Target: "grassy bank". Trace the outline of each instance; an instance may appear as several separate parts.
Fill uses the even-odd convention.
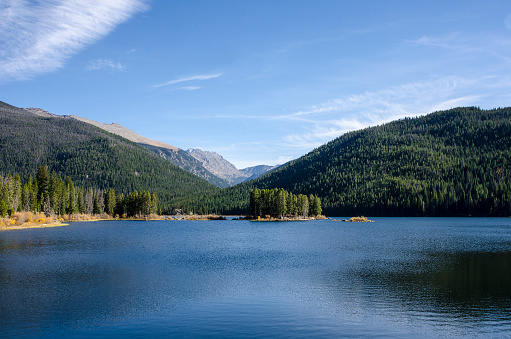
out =
[[[54,227],[59,226],[63,226],[67,225],[64,220],[52,215],[48,216],[42,213],[22,212],[17,212],[10,217],[0,218],[0,230],[20,229],[27,228]]]

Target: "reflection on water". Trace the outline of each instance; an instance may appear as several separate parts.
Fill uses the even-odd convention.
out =
[[[504,313],[511,311],[511,253],[502,253],[468,252],[455,255],[443,255],[442,260],[446,264],[437,270],[433,271],[431,275],[420,275],[414,278],[413,274],[409,278],[418,282],[420,286],[424,286],[431,290],[439,308],[458,313],[462,315],[479,316],[490,310],[493,312],[499,310]]]
[[[285,223],[256,223],[241,221],[195,222],[111,222],[79,223],[60,229],[35,229],[0,233],[0,328],[4,337],[51,335],[56,336],[125,336],[136,337],[159,336],[257,337],[355,337],[388,336],[392,337],[481,336],[505,336],[511,329],[511,219],[473,219],[381,218],[372,224],[358,225],[328,221]]]
[[[475,321],[479,319],[486,321],[488,316],[494,319],[508,319],[511,312],[511,253],[471,252],[441,253],[429,254],[420,260],[398,265],[372,264],[371,269],[363,268],[349,272],[348,279],[355,286],[368,296],[381,303],[382,299],[388,303],[402,307],[414,312],[432,312],[440,314],[447,314],[451,317],[468,317]],[[338,289],[342,290],[346,285],[346,277],[338,278]]]

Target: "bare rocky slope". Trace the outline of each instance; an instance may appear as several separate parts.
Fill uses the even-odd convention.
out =
[[[138,144],[143,147],[157,154],[182,169],[206,180],[217,187],[224,188],[229,186],[229,183],[213,174],[204,167],[201,162],[197,160],[185,151],[177,147],[158,141],[147,138],[117,123],[108,124],[102,123],[89,119],[73,115],[56,115],[39,108],[26,108],[25,110],[42,117],[57,117],[67,119],[74,119],[97,127],[110,133],[118,135]]]
[[[30,176],[34,176],[40,166],[47,166],[48,172],[53,173],[62,178],[69,176],[75,185],[83,188],[104,189],[114,189],[116,193],[124,193],[136,191],[147,191],[157,193],[159,205],[163,212],[168,213],[173,212],[173,203],[175,199],[195,194],[205,194],[221,190],[205,180],[178,167],[137,143],[84,122],[65,116],[56,115],[37,109],[22,109],[0,101],[0,165],[0,176],[10,175],[19,175],[23,181],[27,181]]]
[[[108,124],[96,122],[96,121],[73,115],[70,116],[70,117],[93,125],[109,132],[115,134],[119,135],[127,139],[140,144],[145,144],[157,147],[171,150],[177,152],[180,148],[158,141],[152,140],[141,135],[121,125],[116,123]]]
[[[174,146],[147,138],[117,123],[105,124],[89,119],[73,115],[56,115],[39,108],[26,108],[25,110],[42,117],[57,117],[77,120],[97,127],[110,133],[118,135],[136,143],[153,152],[177,166],[191,173],[196,175],[221,188],[231,186],[249,180],[257,178],[279,166],[260,165],[239,170],[232,164],[215,152],[204,151],[199,149],[190,149],[186,151]]]
[[[235,185],[242,182],[260,177],[262,175],[278,167],[276,166],[260,165],[239,170],[232,164],[226,160],[220,155],[215,152],[205,151],[199,149],[193,148],[186,151],[193,157],[201,162],[205,168],[215,175],[227,181],[231,185]]]

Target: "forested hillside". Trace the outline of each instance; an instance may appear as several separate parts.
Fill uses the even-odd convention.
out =
[[[221,188],[230,186],[228,182],[216,176],[209,171],[197,160],[185,151],[177,147],[162,142],[149,139],[123,126],[116,123],[108,124],[102,123],[89,119],[73,115],[68,116],[59,116],[62,117],[69,117],[95,126],[106,131],[120,136],[136,143],[166,159],[175,165],[184,170],[206,180],[212,184]],[[60,117],[50,113],[40,109],[34,108],[27,108],[32,112],[45,116]]]
[[[20,175],[22,180],[26,181],[29,175],[35,173],[41,165],[47,165],[49,171],[54,171],[61,177],[69,176],[76,185],[85,188],[89,187],[102,189],[113,188],[117,192],[148,191],[155,192],[160,200],[160,206],[165,212],[174,198],[188,196],[192,194],[210,193],[220,190],[204,180],[181,169],[150,151],[128,140],[77,120],[63,117],[42,117],[25,110],[0,102],[0,175],[15,173]]]
[[[261,178],[209,195],[177,200],[182,207],[208,212],[213,211],[228,213],[247,213],[250,189],[283,188],[291,192],[317,195],[321,198],[324,213],[328,215],[417,216],[511,216],[511,108],[484,110],[472,107],[437,112],[417,118],[407,118],[382,125],[348,133],[316,149],[302,157]]]

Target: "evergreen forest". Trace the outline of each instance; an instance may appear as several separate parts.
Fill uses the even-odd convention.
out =
[[[296,195],[292,193],[288,192],[281,188],[279,189],[275,188],[276,189],[263,190],[255,189],[250,192],[250,198],[249,213],[252,218],[265,217],[279,218],[288,217],[314,217],[320,215],[322,211],[320,198],[313,195],[307,196],[303,194]]]
[[[165,214],[178,209],[185,213],[210,214],[251,214],[250,198],[252,189],[267,190],[282,189],[290,194],[319,197],[324,215],[335,216],[367,215],[372,216],[511,216],[511,107],[485,110],[475,107],[463,107],[437,112],[414,118],[407,118],[347,133],[259,178],[230,187],[221,189],[196,176],[177,167],[160,156],[134,143],[93,126],[64,116],[39,116],[28,111],[0,102],[0,153],[3,160],[0,164],[0,176],[15,172],[24,183],[42,166],[47,166],[48,172],[62,178],[69,177],[76,186],[93,190],[111,188],[126,195],[130,192],[141,191],[153,192],[158,196],[160,209]]]
[[[406,118],[385,124],[347,133],[299,158],[260,178],[210,194],[202,194],[185,197],[174,202],[182,208],[209,213],[214,212],[228,214],[246,213],[250,206],[250,190],[281,188],[293,193],[313,194],[321,198],[324,215],[337,216],[368,215],[375,216],[511,216],[511,107],[485,110],[475,107],[462,107],[414,118]]]
[[[18,174],[23,182],[27,181],[30,175],[37,172],[40,166],[47,166],[49,173],[54,172],[61,177],[69,176],[73,183],[84,188],[98,189],[111,188],[116,192],[126,194],[136,191],[146,191],[155,192],[160,200],[160,208],[165,214],[172,210],[171,203],[175,198],[219,191],[220,189],[200,178],[177,167],[167,160],[133,142],[83,122],[63,116],[46,117],[37,115],[25,110],[0,102],[0,155],[2,159],[0,163],[0,175],[6,176],[11,173]]]
[[[0,176],[0,217],[10,216],[17,212],[25,211],[38,212],[43,212],[47,215],[60,215],[81,213],[90,215],[106,213],[111,216],[130,217],[140,215],[158,214],[158,198],[156,194],[146,191],[134,191],[126,194],[122,193],[116,194],[114,189],[107,190],[76,187],[68,175],[63,181],[55,172],[49,173],[46,166],[41,166],[35,176],[30,175],[26,182],[22,182],[20,174]]]

